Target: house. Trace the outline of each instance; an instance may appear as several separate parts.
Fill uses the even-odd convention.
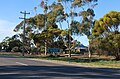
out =
[[[84,44],[82,44],[78,45],[76,48],[75,46],[75,51],[78,52],[84,52],[88,51],[88,47],[83,45]]]

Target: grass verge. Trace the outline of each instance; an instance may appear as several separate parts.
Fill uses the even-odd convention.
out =
[[[19,54],[17,53],[18,54],[14,53],[10,53],[0,52],[0,55],[8,55],[17,57],[22,58],[32,58],[39,59],[50,60],[61,61],[74,63],[83,65],[87,66],[98,67],[114,68],[120,68],[120,61],[113,60],[107,59],[91,59],[91,62],[89,62],[89,59],[85,58],[87,59],[83,58],[76,58],[62,57],[43,57],[31,55],[29,57],[28,55],[23,57],[24,56],[21,56],[20,52]]]
[[[74,63],[88,66],[96,67],[100,67],[113,68],[120,68],[120,61],[112,60],[108,59],[110,60],[106,59],[91,59],[91,62],[89,62],[89,59],[79,58],[75,58],[61,57],[41,57],[43,58],[38,58],[40,59],[53,60],[62,61]]]

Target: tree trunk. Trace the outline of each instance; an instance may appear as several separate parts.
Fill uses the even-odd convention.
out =
[[[92,55],[90,51],[90,44],[89,42],[88,48],[89,60],[90,63],[91,61],[91,55]]]
[[[69,57],[71,57],[71,50],[69,48]]]
[[[115,57],[115,60],[120,60],[120,55],[117,54]]]
[[[47,42],[45,40],[45,57],[47,54]]]
[[[116,60],[120,60],[120,54],[119,56],[120,51],[119,53],[119,49],[118,47],[118,52],[116,53],[115,58]]]

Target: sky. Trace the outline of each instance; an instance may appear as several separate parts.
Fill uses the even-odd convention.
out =
[[[13,32],[13,30],[17,24],[18,24],[23,20],[19,19],[19,17],[23,17],[23,15],[19,13],[21,12],[19,11],[25,11],[30,12],[30,15],[27,15],[28,18],[34,16],[35,16],[36,12],[34,11],[34,7],[37,6],[37,8],[41,0],[0,0],[0,43],[6,36],[10,36],[10,37],[15,34],[17,33]],[[120,4],[120,0],[98,0],[98,5],[94,8],[95,14],[96,14],[95,19],[98,19],[102,17],[107,13],[111,11],[111,10],[120,11],[120,7],[119,9]],[[75,39],[79,40],[81,43],[87,46],[88,44],[88,39],[84,36],[78,36],[80,37],[75,37]],[[39,10],[37,11],[40,11],[40,9],[38,8]]]

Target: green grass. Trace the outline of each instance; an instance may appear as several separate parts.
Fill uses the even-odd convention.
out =
[[[74,58],[60,57],[48,57],[50,58],[46,57],[43,57],[39,59],[53,60],[62,61],[69,62],[73,62],[79,64],[90,66],[97,67],[101,67],[114,68],[120,68],[120,61],[113,60],[103,59],[91,59],[91,63],[89,60],[90,59],[86,59],[80,58],[82,59],[78,58]]]
[[[112,60],[101,60],[97,62],[91,62],[90,65],[103,66],[103,67],[116,68],[120,68],[120,61]]]

